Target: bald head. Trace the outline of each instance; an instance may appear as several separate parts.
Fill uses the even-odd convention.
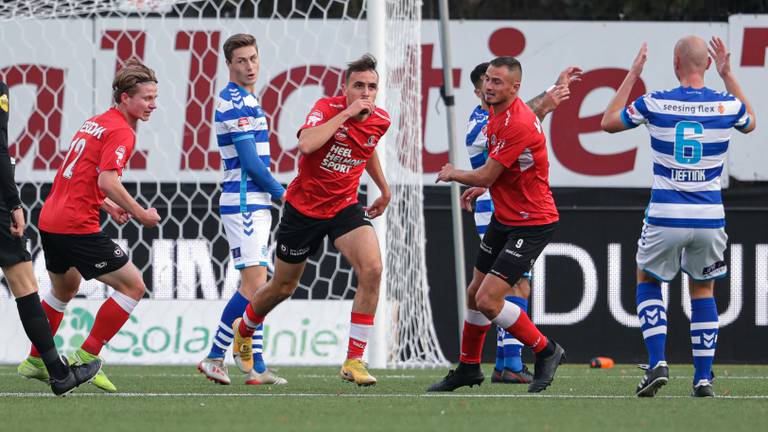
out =
[[[693,73],[697,72],[703,74],[707,68],[709,63],[708,47],[704,40],[696,36],[691,35],[682,38],[676,43],[674,52],[676,67],[685,73]]]

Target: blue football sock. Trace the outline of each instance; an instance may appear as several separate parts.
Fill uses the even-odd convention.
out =
[[[521,371],[523,367],[521,356],[521,351],[524,344],[515,338],[510,334],[505,332],[504,339],[504,344],[505,368],[515,372]],[[505,300],[517,305],[524,311],[527,313],[528,307],[528,300],[521,297],[513,296],[506,296]]]
[[[649,367],[653,368],[660,362],[665,360],[665,345],[667,329],[667,317],[661,290],[660,284],[656,282],[650,282],[648,283],[639,283],[636,292],[637,312],[640,322],[644,340],[649,356]]]
[[[503,336],[505,331],[502,327],[497,327],[497,343],[495,364],[494,369],[500,371],[502,371],[504,367],[505,357],[504,359],[503,340]]]
[[[220,322],[212,342],[212,346],[208,355],[209,358],[224,358],[227,350],[231,344],[233,339],[232,324],[235,319],[242,316],[249,302],[249,300],[241,295],[237,290],[233,295],[222,312]]]
[[[254,364],[254,370],[259,373],[265,372],[267,368],[263,358],[263,322],[257,326],[253,335],[252,344]]]
[[[708,380],[711,378],[711,373],[717,342],[719,325],[718,320],[718,314],[714,298],[691,299],[691,322],[690,331],[692,346],[693,361],[695,370],[693,382],[695,384],[703,379]]]

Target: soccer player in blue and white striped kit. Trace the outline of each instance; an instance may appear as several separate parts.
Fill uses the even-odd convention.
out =
[[[483,97],[481,89],[489,63],[485,62],[476,66],[469,75],[475,89],[475,94],[481,102],[470,115],[466,131],[466,145],[472,169],[477,169],[485,164],[488,157],[488,142],[486,134],[486,128],[488,121],[488,106]],[[502,328],[497,328],[497,347],[495,367],[491,379],[492,383],[524,384],[532,382],[533,376],[522,362],[521,353],[523,344]],[[573,67],[565,70],[559,77],[556,85],[527,103],[541,120],[561,102],[569,98],[568,84],[579,79],[582,70]],[[478,191],[474,194],[470,191],[464,195],[475,199],[474,216],[477,232],[481,239],[486,231],[494,209],[489,190],[481,188],[470,188]],[[527,311],[530,292],[530,273],[526,272],[523,276],[511,290],[506,300],[518,305],[522,310]],[[465,203],[465,209],[471,209],[471,203]]]
[[[240,271],[241,283],[223,310],[210,352],[198,365],[198,370],[212,381],[222,384],[231,384],[223,356],[233,340],[232,322],[242,315],[256,289],[267,281],[267,266],[270,260],[269,251],[272,200],[282,200],[285,190],[270,174],[270,147],[266,117],[254,93],[259,70],[259,55],[255,38],[248,34],[236,34],[226,40],[223,48],[231,80],[218,96],[215,115],[215,126],[223,169],[222,189],[220,199],[220,213],[235,268]],[[253,366],[244,367],[237,365],[247,373],[245,384],[287,384],[286,380],[267,369],[262,357],[263,329],[260,325],[254,335],[252,347],[244,348],[253,350]]]
[[[712,386],[712,368],[718,333],[718,314],[714,298],[714,280],[726,276],[727,268],[724,257],[727,239],[720,180],[732,128],[746,134],[755,129],[755,116],[730,67],[730,53],[721,39],[714,36],[708,45],[702,38],[688,36],[678,40],[674,50],[674,71],[681,85],[677,88],[645,94],[625,107],[631,90],[641,73],[647,57],[647,45],[643,44],[629,72],[605,112],[601,124],[606,132],[619,132],[645,123],[651,136],[654,181],[644,223],[638,244],[637,260],[637,311],[649,357],[649,366],[636,391],[637,396],[651,397],[670,379],[664,352],[667,327],[667,316],[660,282],[672,280],[680,269],[688,275],[691,301],[691,318],[690,331],[694,368],[692,397],[714,397]],[[728,92],[715,91],[704,86],[704,75],[713,60]]]

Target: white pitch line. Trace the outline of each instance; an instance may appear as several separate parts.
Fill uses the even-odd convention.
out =
[[[612,396],[608,395],[577,395],[555,394],[444,394],[433,393],[427,394],[422,393],[406,394],[358,394],[336,393],[192,393],[74,393],[66,397],[87,397],[91,396],[115,398],[142,398],[146,397],[157,398],[197,397],[224,398],[255,397],[275,397],[279,398],[292,397],[321,398],[331,397],[352,398],[430,398],[517,399],[639,399],[635,396],[623,395]],[[49,393],[29,393],[9,392],[0,394],[0,398],[25,398],[56,397]],[[768,400],[768,395],[731,396],[718,396],[714,399],[755,400]],[[669,399],[690,399],[690,396],[661,395],[654,398]]]

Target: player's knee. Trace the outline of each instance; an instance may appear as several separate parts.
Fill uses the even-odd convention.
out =
[[[376,261],[366,265],[361,268],[359,273],[358,278],[368,284],[374,286],[378,286],[383,271],[383,267],[381,261]]]
[[[477,308],[477,310],[484,314],[487,317],[495,317],[500,311],[499,303],[498,299],[493,298],[488,292],[478,291],[475,295],[475,301]]]
[[[290,298],[296,288],[297,284],[292,281],[285,280],[287,281],[274,282],[271,284],[272,288],[281,299],[285,299]]]

